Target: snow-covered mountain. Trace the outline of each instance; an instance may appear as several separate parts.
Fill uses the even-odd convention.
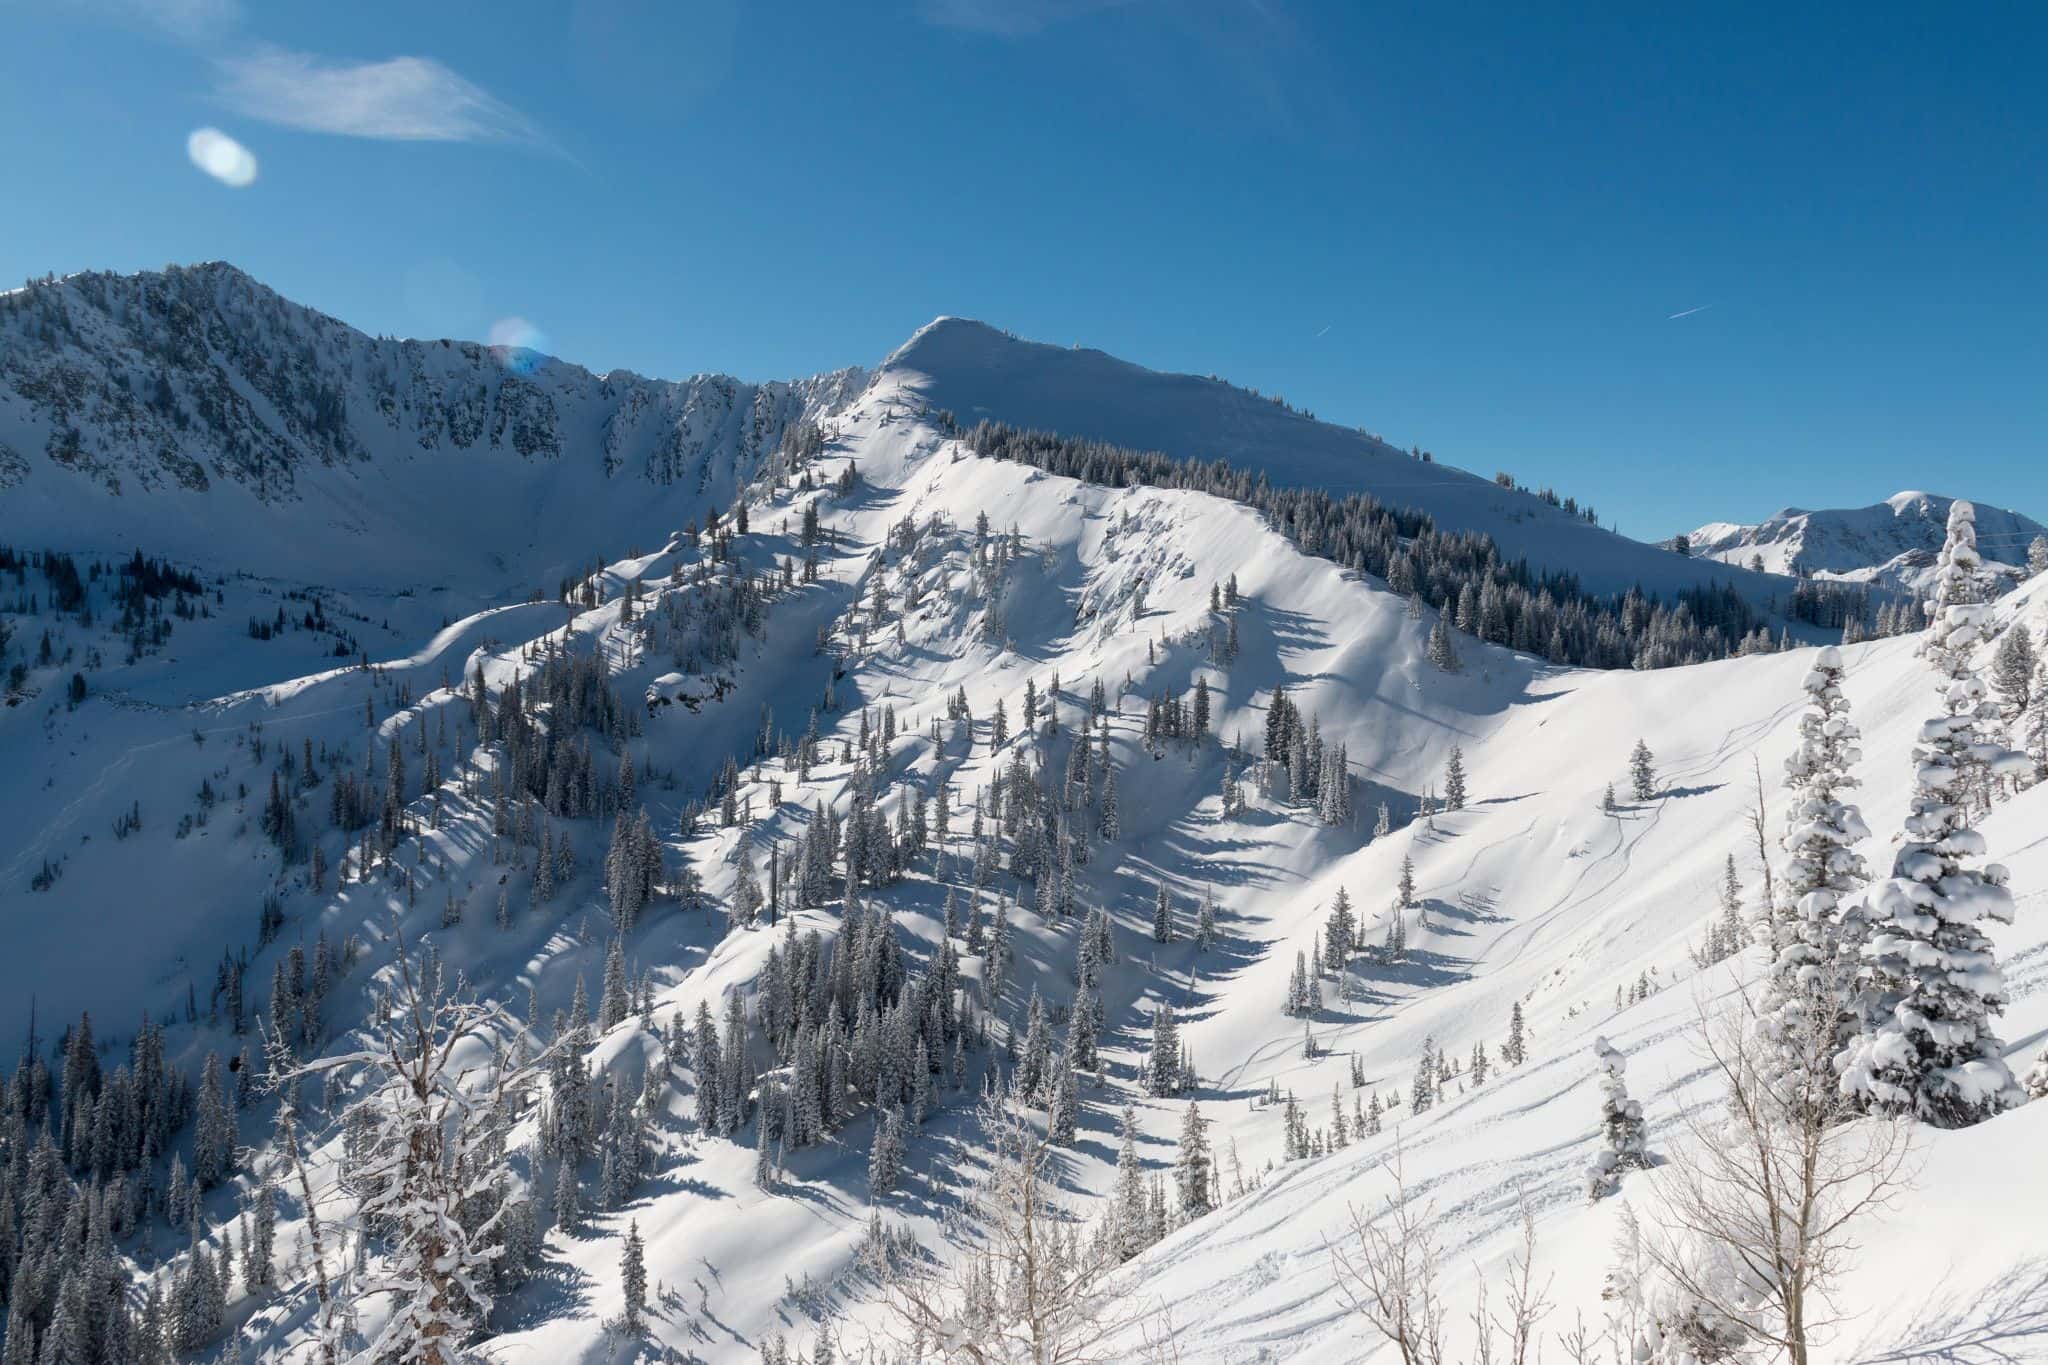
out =
[[[951,411],[962,425],[989,420],[1196,460],[1221,459],[1279,485],[1371,494],[1386,504],[1420,509],[1443,528],[1489,535],[1505,557],[1573,573],[1592,592],[1615,595],[1634,587],[1665,594],[1710,582],[1730,583],[1761,602],[1785,587],[1743,569],[1699,563],[1602,529],[1582,515],[1577,501],[1510,486],[1400,449],[1369,433],[1325,423],[1270,399],[1210,377],[1156,372],[1095,350],[1025,341],[976,321],[943,317],[926,326],[883,363],[880,370],[936,408]]]
[[[294,372],[362,377],[378,359],[482,386],[485,416],[548,393],[559,453],[504,435],[454,444],[445,400],[345,401],[356,446],[271,395],[297,393],[235,339],[282,309],[212,267],[121,308],[59,295],[80,336],[166,335],[189,288],[244,301],[199,323],[169,411],[269,453],[147,485],[153,445],[123,442],[124,422],[200,462],[210,445],[120,386],[86,378],[142,344],[69,342],[48,301],[0,317],[13,484],[0,492],[0,673],[0,999],[33,1005],[41,1044],[0,1115],[43,1095],[58,1145],[16,1162],[34,1128],[0,1123],[0,1236],[36,1242],[21,1300],[39,1338],[106,1307],[62,1286],[153,1273],[179,1303],[200,1245],[245,1248],[264,1190],[279,1212],[275,1282],[217,1292],[222,1321],[193,1315],[194,1359],[313,1359],[320,1267],[346,1303],[334,1333],[355,1350],[392,1320],[393,1298],[366,1292],[397,1259],[387,1226],[361,1218],[367,1091],[340,1080],[297,1088],[304,1180],[276,1139],[277,1099],[253,1088],[234,1108],[245,1157],[174,1210],[166,1191],[220,1136],[186,1087],[137,1080],[160,1056],[181,1079],[255,1052],[256,1020],[311,1061],[352,1055],[390,1005],[399,937],[517,1021],[506,1052],[565,1039],[553,1078],[490,1129],[516,1242],[490,1273],[489,1351],[505,1363],[763,1359],[779,1342],[860,1359],[884,1321],[870,1267],[907,1235],[947,1262],[964,1254],[945,1212],[988,1151],[973,1108],[984,1083],[1070,1041],[1090,972],[1101,1020],[1054,1176],[1060,1205],[1094,1225],[1119,1190],[1123,1110],[1140,1179],[1169,1181],[1191,1101],[1208,1121],[1220,1207],[1169,1232],[1117,1273],[1120,1300],[1143,1311],[1099,1359],[1392,1361],[1340,1294],[1330,1258],[1353,1206],[1377,1208],[1397,1151],[1439,1234],[1458,1361],[1477,1276],[1498,1274],[1529,1208],[1557,1329],[1605,1313],[1601,1279],[1624,1200],[1585,1201],[1601,1110],[1590,1047],[1611,1038],[1667,1166],[1680,1117],[1719,1102],[1692,1049],[1696,1009],[1722,1010],[1761,953],[1707,962],[1731,854],[1753,915],[1765,874],[1747,818],[1761,799],[1777,876],[1810,650],[1769,651],[1686,668],[1577,670],[1478,636],[1229,496],[1065,474],[974,451],[981,418],[1371,491],[1517,548],[1677,587],[1722,570],[1610,536],[1543,501],[1320,425],[1243,392],[941,320],[868,374],[758,390],[804,439],[742,435],[705,387],[645,385],[662,434],[612,470],[603,454],[626,390],[564,365],[282,325],[263,335],[326,336]],[[2038,1230],[2047,1104],[1958,1132],[1924,1132],[1917,1176],[1841,1278],[1825,1362],[2048,1357]],[[1998,1027],[2019,1072],[2048,1035],[2048,784],[2008,785],[1980,829],[2022,912],[1992,931],[2012,1000]],[[1936,682],[1912,638],[1845,647],[1872,868],[1887,867]],[[1983,664],[2020,623],[2048,637],[2048,579],[2000,599]],[[1197,1076],[1177,1092],[1148,1084],[1156,1028],[1170,1008]],[[619,1331],[628,1229],[645,1242],[646,1333]],[[648,478],[646,460],[695,410],[706,415],[675,479]],[[1340,891],[1374,950],[1320,965]],[[1409,1099],[1426,1042],[1452,1071],[1427,1113]],[[497,520],[513,502],[458,498],[457,481],[518,486],[533,515]],[[367,544],[336,531],[364,482],[414,509],[356,508]],[[235,539],[209,500],[285,528]],[[422,564],[488,605],[412,590]],[[92,461],[51,459],[50,432],[75,428]],[[1629,793],[1636,740],[1654,752],[1648,795]],[[1622,1194],[1645,1209],[1656,1172],[1630,1172]],[[1498,1061],[1518,1011],[1528,1059]],[[894,1182],[874,1147],[907,1132]],[[129,545],[202,566],[132,564]],[[1454,756],[1468,792],[1445,811]],[[1384,1130],[1350,1128],[1371,1098]]]
[[[223,262],[134,275],[80,274],[0,294],[0,530],[112,551],[146,542],[160,553],[262,573],[372,587],[522,595],[578,569],[599,541],[647,545],[730,500],[792,441],[807,442],[876,377],[858,366],[791,382],[750,383],[715,374],[672,383],[622,372],[599,376],[559,359],[460,342],[377,339],[287,300]],[[1362,493],[1428,514],[1441,529],[1488,535],[1505,559],[1570,574],[1597,595],[1729,584],[1760,605],[1785,587],[1739,566],[1692,561],[1600,529],[1565,498],[1541,495],[1407,453],[1362,432],[1323,423],[1221,380],[1155,372],[1098,352],[1026,342],[978,322],[944,317],[922,329],[878,368],[914,402],[951,411],[964,426],[986,419],[1186,458],[1220,459],[1276,485]],[[527,528],[482,546],[445,526],[450,505],[471,528]]]
[[[802,443],[861,390],[868,376],[856,368],[789,383],[750,383],[714,374],[672,383],[620,372],[600,376],[553,358],[460,342],[377,339],[281,297],[228,264],[216,263],[135,275],[81,274],[0,294],[0,534],[105,550],[148,543],[156,553],[253,572],[357,586],[521,595],[582,569],[597,543],[654,544],[710,507],[724,507],[792,442]]]
[[[1865,508],[1813,510],[1787,508],[1758,524],[1706,523],[1688,536],[1693,554],[1726,563],[1760,567],[1767,573],[1865,582],[1921,592],[1927,584],[1943,539],[1952,497],[1908,490]],[[1978,503],[1977,518],[1984,555],[2009,584],[2021,575],[2032,540],[2048,533],[2048,527],[2020,513]]]

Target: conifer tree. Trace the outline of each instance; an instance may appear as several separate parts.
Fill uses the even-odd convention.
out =
[[[1119,1153],[1111,1209],[1116,1242],[1122,1259],[1128,1261],[1143,1251],[1149,1243],[1148,1203],[1143,1175],[1137,1151],[1137,1127],[1134,1107],[1126,1105],[1121,1112]]]
[[[1162,944],[1172,943],[1174,937],[1173,913],[1168,891],[1163,880],[1156,884],[1156,892],[1152,931],[1154,942]]]
[[[1820,649],[1803,684],[1809,703],[1799,722],[1800,744],[1787,759],[1785,784],[1792,798],[1781,843],[1789,856],[1766,931],[1759,937],[1771,955],[1754,1024],[1767,1094],[1803,1095],[1813,1093],[1810,1080],[1794,1076],[1814,1050],[1804,1042],[1810,1029],[1821,1028],[1846,1046],[1855,1034],[1860,1016],[1854,997],[1866,939],[1863,907],[1852,898],[1866,878],[1863,860],[1853,846],[1870,835],[1857,808],[1843,798],[1859,784],[1849,770],[1860,759],[1859,739],[1842,686],[1846,669],[1839,649],[1831,646]],[[1728,900],[1737,894],[1730,856]]]
[[[644,1329],[647,1282],[644,1255],[644,1244],[637,1228],[637,1220],[632,1220],[623,1243],[621,1255],[622,1325],[626,1332],[637,1335]]]
[[[1444,788],[1445,810],[1456,811],[1464,809],[1467,796],[1462,746],[1453,745],[1447,764]]]
[[[1838,1061],[1845,1095],[1862,1108],[1946,1128],[1968,1127],[2022,1101],[2023,1094],[2006,1065],[1991,1021],[2005,1003],[2004,981],[1983,922],[2010,923],[2014,908],[2002,865],[1971,866],[1987,849],[1982,835],[1970,825],[1969,804],[1985,777],[2019,770],[2025,760],[2004,750],[1986,728],[1997,712],[1970,660],[1991,614],[1982,598],[1973,506],[1961,499],[1952,504],[1923,653],[1937,673],[1938,713],[1923,724],[1912,756],[1915,789],[1890,878],[1873,887],[1868,900],[1871,936],[1864,950],[1863,1008],[1858,1035]]]
[[[1195,939],[1197,949],[1206,952],[1214,945],[1217,932],[1213,888],[1205,886],[1203,898],[1198,911]]]
[[[209,1053],[203,1068],[197,1107],[192,1175],[199,1189],[210,1189],[222,1183],[233,1171],[238,1135],[236,1116],[224,1093],[218,1053]]]
[[[1654,756],[1644,740],[1639,738],[1631,754],[1630,761],[1631,790],[1636,801],[1644,802],[1653,798],[1655,794]]]
[[[1199,1217],[1211,1210],[1212,1159],[1206,1132],[1207,1122],[1201,1114],[1197,1103],[1190,1101],[1183,1118],[1175,1167],[1175,1183],[1178,1196],[1178,1211],[1183,1220]]]
[[[1603,1145],[1587,1172],[1589,1198],[1595,1201],[1617,1191],[1622,1173],[1630,1169],[1647,1169],[1650,1163],[1644,1140],[1644,1125],[1640,1103],[1629,1098],[1625,1078],[1625,1057],[1602,1036],[1595,1041],[1596,1075],[1602,1092],[1601,1129]]]

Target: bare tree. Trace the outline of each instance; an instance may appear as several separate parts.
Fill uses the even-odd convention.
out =
[[[1407,1190],[1399,1144],[1386,1163],[1394,1183],[1379,1218],[1354,1205],[1350,1208],[1351,1244],[1330,1247],[1337,1290],[1344,1303],[1395,1349],[1404,1365],[1440,1365],[1463,1358],[1447,1355],[1444,1337],[1449,1311],[1438,1288],[1441,1264],[1433,1205],[1417,1203]],[[1508,1263],[1504,1312],[1492,1311],[1484,1277],[1477,1282],[1469,1318],[1474,1328],[1474,1360],[1484,1365],[1526,1365],[1537,1352],[1537,1326],[1550,1310],[1547,1278],[1539,1287],[1534,1274],[1536,1237],[1533,1215],[1524,1202],[1520,1207],[1521,1249]]]
[[[947,1238],[963,1246],[962,1254],[941,1260],[899,1253],[885,1238],[870,1238],[867,1267],[886,1288],[888,1345],[916,1360],[939,1359],[959,1365],[1092,1365],[1127,1358],[1112,1342],[1154,1316],[1113,1293],[1109,1278],[1122,1264],[1117,1237],[1088,1234],[1079,1214],[1061,1200],[1052,1180],[1059,1152],[1006,1088],[982,1100],[978,1116],[988,1155],[944,1220]]]
[[[1746,820],[1750,827],[1757,847],[1763,882],[1762,899],[1763,914],[1768,915],[1775,904],[1772,868],[1767,834],[1765,788],[1761,772],[1760,758],[1753,754],[1753,766],[1755,786],[1755,805]]]
[[[416,1365],[454,1365],[465,1358],[466,1342],[491,1308],[488,1267],[502,1250],[502,1220],[511,1202],[503,1187],[503,1119],[518,1110],[537,1077],[537,1060],[509,1063],[503,1049],[521,1027],[496,1004],[438,988],[438,973],[423,973],[408,959],[402,934],[396,936],[395,982],[382,1016],[369,1026],[361,1049],[295,1065],[273,1044],[273,1082],[288,1093],[301,1080],[336,1072],[368,1082],[353,1104],[367,1135],[348,1183],[360,1192],[359,1214],[367,1226],[380,1229],[390,1248],[386,1265],[362,1290],[363,1295],[389,1294],[400,1303],[364,1357]]]
[[[1685,1135],[1656,1184],[1660,1208],[1645,1221],[1644,1258],[1675,1294],[1679,1311],[1656,1313],[1664,1336],[1678,1336],[1706,1360],[1743,1338],[1780,1349],[1793,1365],[1806,1365],[1810,1344],[1834,1322],[1827,1298],[1855,1251],[1854,1228],[1863,1217],[1885,1206],[1911,1181],[1910,1125],[1886,1119],[1854,1117],[1844,1109],[1829,1061],[1835,1047],[1831,1013],[1812,1010],[1808,1026],[1768,1046],[1758,1034],[1756,1009],[1747,992],[1740,992],[1736,1009],[1715,1016],[1700,1002],[1700,1058],[1726,1088],[1725,1103],[1694,1110],[1682,1118]],[[1776,1049],[1801,1048],[1802,1064],[1786,1070],[1769,1065]]]

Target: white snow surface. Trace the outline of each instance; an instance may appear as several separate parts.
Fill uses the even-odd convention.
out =
[[[544,1018],[602,975],[607,912],[594,876],[607,831],[567,821],[580,871],[540,913],[512,873],[513,929],[492,925],[503,873],[459,800],[412,908],[384,882],[312,894],[253,829],[269,766],[254,744],[328,744],[361,762],[368,679],[297,633],[259,643],[243,630],[309,582],[357,584],[332,598],[411,706],[379,709],[378,746],[460,711],[441,683],[481,667],[495,686],[523,671],[522,647],[543,637],[605,656],[625,696],[696,694],[701,705],[663,707],[629,748],[661,776],[641,788],[673,862],[689,856],[716,895],[730,889],[737,830],[676,837],[679,808],[754,731],[763,705],[793,734],[841,668],[828,734],[851,737],[863,706],[897,706],[896,775],[970,796],[992,779],[986,716],[1057,673],[1066,733],[1098,677],[1114,697],[1124,834],[1084,871],[1080,899],[1112,911],[1123,961],[1108,976],[1107,1087],[1083,1086],[1082,1138],[1060,1175],[1077,1204],[1110,1187],[1116,1110],[1136,1103],[1148,1164],[1170,1165],[1185,1100],[1147,1100],[1134,1083],[1154,1002],[1179,1010],[1226,1189],[1234,1144],[1250,1191],[1156,1246],[1125,1271],[1128,1292],[1166,1308],[1185,1361],[1390,1361],[1335,1293],[1328,1250],[1352,1205],[1376,1206],[1398,1140],[1411,1187],[1435,1205],[1455,1305],[1511,1251],[1518,1198],[1533,1208],[1559,1330],[1577,1309],[1593,1319],[1618,1207],[1650,1183],[1630,1172],[1619,1197],[1588,1207],[1581,1174],[1598,1147],[1592,1038],[1621,1048],[1657,1154],[1683,1108],[1713,1102],[1687,1034],[1753,963],[1694,970],[1686,954],[1715,916],[1722,859],[1733,851],[1752,901],[1761,878],[1743,823],[1760,763],[1773,824],[1811,656],[1805,650],[1646,673],[1567,671],[1462,638],[1459,676],[1425,662],[1427,630],[1384,585],[1300,553],[1246,509],[1196,493],[1094,487],[970,455],[922,413],[928,405],[1172,451],[1217,416],[1227,447],[1179,450],[1259,459],[1281,477],[1362,487],[1585,561],[1589,578],[1698,570],[1484,482],[1213,386],[942,319],[888,360],[865,391],[838,406],[820,472],[859,468],[856,496],[818,504],[837,540],[819,583],[783,600],[719,689],[691,689],[667,656],[635,654],[617,602],[573,611],[550,600],[443,617],[444,601],[397,586],[424,562],[454,574],[538,514],[606,487],[593,472],[472,503],[473,479],[412,485],[444,498],[401,527],[460,547],[391,548],[386,571],[357,573],[320,518],[252,532],[208,561],[246,554],[262,576],[227,578],[213,618],[179,624],[167,652],[105,669],[78,710],[59,700],[64,667],[36,671],[27,701],[0,712],[0,942],[0,1001],[36,1002],[47,1034],[88,1007],[104,1047],[125,1042],[142,1008],[173,1020],[171,1043],[187,1065],[231,1042],[204,1010],[213,964],[228,946],[251,948],[252,1002],[289,945],[364,933],[372,955],[330,998],[331,1018],[361,1017],[392,914],[478,988],[523,1015],[530,988]],[[596,1213],[578,1236],[551,1232],[540,1279],[499,1306],[492,1349],[508,1363],[653,1359],[654,1342],[707,1361],[752,1361],[778,1332],[806,1349],[822,1322],[856,1350],[876,1309],[850,1262],[869,1218],[865,1116],[823,1145],[794,1152],[781,1189],[755,1188],[753,1147],[694,1132],[687,1070],[680,1067],[659,1169],[626,1209]],[[1964,1133],[1925,1133],[1915,1188],[1865,1238],[1823,1361],[2048,1360],[2046,1105],[2036,1104]],[[1148,753],[1141,743],[1144,696],[1203,676],[1214,690],[1217,734],[1255,742],[1276,683],[1350,751],[1360,823],[1338,831],[1258,795],[1240,818],[1221,817],[1219,746]],[[1378,1092],[1403,1091],[1425,1036],[1459,1058],[1502,1039],[1515,1000],[1528,1014],[1530,1060],[1416,1120],[1395,1109],[1384,1136],[1317,1160],[1282,1163],[1280,1113],[1256,1102],[1276,1082],[1323,1124],[1355,1056]],[[928,601],[893,630],[819,656],[816,634],[859,596],[872,557],[905,516],[969,529],[979,511],[1025,540],[1010,578],[1007,649],[981,641],[959,534],[919,561]],[[2048,785],[2005,802],[1982,827],[1992,858],[2010,867],[2018,922],[1993,930],[2014,999],[2000,1025],[2019,1073],[2048,1033]],[[1907,637],[1845,647],[1874,868],[1907,807],[1910,741],[1931,707],[1932,675]],[[1288,974],[1343,886],[1378,942],[1403,854],[1414,856],[1423,911],[1409,920],[1407,963],[1363,973],[1364,998],[1312,1021],[1323,1056],[1303,1057],[1301,1022],[1280,1012]],[[642,917],[627,950],[658,982],[658,1021],[752,984],[778,931],[734,933],[663,903]],[[44,518],[51,544],[193,552],[209,520],[122,516],[65,491],[21,514],[17,496],[60,471],[39,465],[3,499],[10,537]],[[969,1096],[946,1089],[881,1216],[935,1238],[934,1216],[974,1145]],[[575,513],[578,555],[603,546],[611,585],[685,562],[666,502],[608,521],[629,498]],[[1020,910],[1004,1015],[1015,1018],[1034,986],[1067,1001],[1075,930]],[[241,1310],[253,1359],[304,1358],[307,1281],[286,1222],[287,1297]],[[639,1349],[603,1331],[618,1308],[618,1249],[628,1218],[638,1221],[659,1300]],[[1223,940],[1209,953],[1149,939],[1153,879],[1166,880],[1188,926],[1204,887],[1215,889]],[[783,801],[753,826],[755,851],[790,846],[815,800],[842,801],[847,765],[831,761]],[[908,881],[880,891],[919,957],[937,942],[942,869],[927,860]],[[804,495],[773,481],[754,508],[748,560],[791,554]],[[1202,642],[1210,584],[1235,571],[1243,595],[1240,658],[1214,666]],[[924,735],[959,686],[978,717],[973,750],[934,757]],[[1601,811],[1639,735],[1656,753],[1659,795]],[[1454,744],[1463,748],[1473,796],[1467,810],[1416,819]],[[629,1020],[599,1041],[600,1066],[670,1066],[657,1041]],[[304,503],[338,507],[360,471],[300,467]],[[2048,626],[2048,580],[2002,597],[1995,620]],[[278,944],[254,948],[259,897],[281,892],[287,925]],[[206,827],[176,835],[202,777],[223,795]],[[962,813],[942,875],[964,881]],[[1647,977],[1657,993],[1618,1009],[1616,991]],[[117,841],[110,828],[134,802],[144,827]],[[1393,806],[1393,833],[1367,836],[1379,800]],[[50,890],[24,889],[44,860],[62,868]],[[508,558],[500,581],[526,585],[535,566]],[[467,906],[463,924],[438,927],[448,893]],[[611,384],[546,364],[579,392]],[[243,489],[238,516],[261,523],[267,508]],[[198,987],[199,1021],[184,1023],[187,982]],[[835,912],[798,915],[829,936]],[[1008,377],[977,389],[977,365]]]

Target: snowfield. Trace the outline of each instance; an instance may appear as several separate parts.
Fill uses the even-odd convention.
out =
[[[305,455],[291,505],[269,507],[238,482],[107,501],[43,455],[49,429],[18,400],[0,408],[0,433],[33,470],[0,494],[0,539],[85,552],[137,545],[200,567],[209,611],[126,663],[118,627],[12,613],[16,653],[47,626],[55,654],[0,716],[0,994],[49,1041],[85,1010],[111,1067],[147,1009],[186,1070],[243,1046],[209,998],[223,954],[245,953],[252,1009],[292,951],[356,940],[362,956],[325,997],[326,1049],[345,1052],[388,980],[394,928],[543,1039],[572,1000],[599,996],[614,922],[602,878],[610,821],[555,819],[573,866],[538,904],[526,854],[502,855],[487,794],[503,760],[474,746],[464,688],[531,679],[550,653],[598,661],[638,728],[593,761],[607,787],[630,764],[669,871],[688,864],[718,908],[792,859],[823,810],[847,814],[858,778],[848,754],[894,708],[878,781],[892,823],[903,791],[951,794],[953,827],[898,880],[861,893],[888,910],[913,968],[937,962],[949,887],[964,921],[976,899],[968,825],[1020,753],[1060,773],[1096,682],[1105,690],[1122,828],[1074,872],[1076,904],[1109,912],[1118,956],[1103,978],[1102,1076],[1081,1079],[1079,1132],[1057,1175],[1071,1206],[1094,1217],[1116,1179],[1118,1111],[1134,1105],[1147,1173],[1169,1171],[1188,1099],[1208,1117],[1223,1201],[1119,1271],[1118,1287],[1149,1314],[1118,1355],[1148,1359],[1163,1330],[1184,1362],[1395,1360],[1344,1302],[1331,1268],[1353,1209],[1378,1210],[1397,1154],[1443,1245],[1454,1360],[1469,1356],[1473,1287],[1500,1274],[1531,1212],[1555,1333],[1602,1313],[1601,1285],[1624,1203],[1652,1217],[1657,1170],[1627,1174],[1619,1197],[1588,1204],[1583,1175],[1597,1148],[1593,1040],[1621,1049],[1655,1157],[1667,1156],[1682,1114],[1715,1103],[1692,1035],[1757,970],[1756,952],[1697,968],[1731,853],[1753,910],[1764,878],[1747,819],[1762,793],[1774,865],[1808,648],[1659,671],[1575,671],[1458,636],[1459,672],[1428,661],[1435,612],[1297,547],[1245,507],[1196,492],[1091,485],[969,453],[939,411],[1232,461],[1280,480],[1370,490],[1607,588],[1679,586],[1731,571],[1622,539],[1535,499],[1228,389],[940,319],[868,375],[777,390],[778,422],[823,421],[824,447],[801,466],[720,436],[694,484],[619,485],[589,453],[608,439],[594,415],[549,459],[438,450],[351,466]],[[621,940],[654,1003],[591,1041],[593,1073],[661,1088],[653,1167],[621,1207],[589,1207],[579,1230],[547,1229],[534,1278],[497,1302],[488,1350],[502,1362],[757,1361],[778,1339],[859,1359],[881,1312],[859,1257],[874,1218],[950,1255],[939,1219],[979,1147],[972,1106],[997,1047],[965,1053],[964,1087],[942,1075],[896,1191],[870,1195],[871,1106],[758,1185],[753,1124],[727,1140],[699,1127],[696,1074],[667,1033],[737,994],[752,1007],[788,934],[841,932],[836,899],[728,933],[723,910],[652,901]],[[1921,1132],[1912,1188],[1864,1231],[1823,1362],[2048,1360],[2048,1106],[2037,1102],[1964,1132]],[[1872,871],[1882,876],[1910,794],[1909,746],[1931,707],[1933,676],[1910,636],[1845,647]],[[1993,928],[2012,1002],[1998,1025],[2018,1074],[2048,1039],[2048,784],[2005,799],[1981,828],[2019,903],[2016,923]],[[1016,961],[991,1001],[986,961],[957,938],[965,997],[1021,1038],[1028,1001],[1070,1005],[1081,917],[1042,917],[1031,885],[999,870],[977,896],[984,916],[1003,898]],[[1348,761],[1353,818],[1332,826],[1244,774],[1246,808],[1225,814],[1227,746],[1257,753],[1277,688]],[[384,768],[395,744],[416,778],[434,754],[444,818],[415,785],[401,874],[337,884],[354,841],[326,820],[334,775]],[[233,1300],[225,1361],[311,1359],[311,1274],[298,1186],[286,1181],[277,1294]],[[1306,1020],[1283,1011],[1297,954],[1311,952],[1341,888],[1376,946],[1400,914],[1404,959],[1360,958]],[[671,624],[747,572],[802,565],[807,507],[819,523],[817,580],[780,587],[729,658]],[[311,751],[328,786],[294,792],[300,829],[324,848],[325,888],[280,858],[258,824],[279,755]],[[1285,1160],[1279,1092],[1300,1100],[1312,1129],[1394,1094],[1383,1132],[1311,1159]],[[1200,1076],[1192,1095],[1149,1097],[1138,1084],[1156,1010],[1170,1005]],[[222,1224],[283,1164],[261,1096],[239,1120],[252,1160],[204,1206]],[[310,1164],[323,1217],[346,1221],[336,1108],[307,1097]],[[620,1244],[630,1221],[646,1241],[648,1336],[620,1336]],[[1213,709],[1200,742],[1146,736],[1148,697],[1187,697],[1200,679]],[[455,373],[433,347],[327,339],[338,363]],[[1413,1116],[1406,1096],[1426,1039],[1462,1067],[1443,1104]],[[620,386],[547,361],[531,376],[568,415]],[[745,490],[750,524],[723,562],[685,531]],[[2048,636],[2048,577],[2001,597],[1993,619]],[[173,1262],[187,1239],[159,1221],[121,1247],[138,1276]],[[1529,1058],[1472,1086],[1466,1059],[1502,1044],[1519,1003]],[[741,820],[683,819],[732,761]],[[978,518],[1016,541],[993,596],[976,555]],[[815,719],[822,757],[801,775],[754,737],[804,735]],[[1235,576],[1236,657],[1212,647],[1211,591]],[[337,628],[252,636],[247,623],[310,612],[311,591]],[[1025,687],[1051,699],[1058,733],[1019,734]],[[1629,753],[1640,738],[1655,754],[1654,794],[1629,795]],[[1434,812],[1455,749],[1469,777],[1465,809]],[[521,1173],[543,1171],[529,1113],[511,1140]],[[1201,898],[1214,895],[1219,937],[1205,952],[1192,938]],[[98,648],[89,696],[72,707],[62,684]],[[590,574],[602,601],[559,601],[557,582]],[[1179,932],[1154,942],[1154,896],[1165,886]],[[356,1328],[374,1335],[391,1301],[363,1297]],[[1413,859],[1416,907],[1395,905],[1403,859]],[[37,585],[0,571],[0,609]],[[267,895],[279,929],[258,940]]]

